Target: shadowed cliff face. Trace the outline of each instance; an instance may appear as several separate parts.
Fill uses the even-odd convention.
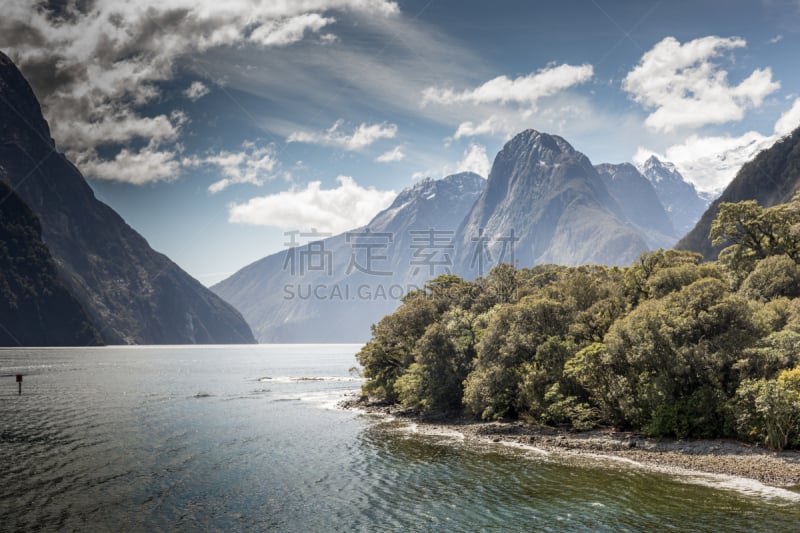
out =
[[[83,346],[100,344],[100,338],[80,303],[74,298],[58,278],[56,266],[47,248],[41,240],[41,228],[38,220],[28,206],[4,183],[0,181],[0,346]]]
[[[709,238],[711,226],[719,211],[720,204],[724,202],[738,202],[748,200],[756,200],[762,207],[769,207],[790,201],[793,196],[800,188],[800,127],[785,138],[777,142],[770,148],[763,151],[752,160],[744,165],[719,197],[712,203],[693,229],[678,242],[675,248],[700,252],[706,260],[715,260],[724,246],[713,247]]]
[[[458,261],[459,273],[470,279],[481,274],[474,251],[476,238],[485,239],[488,254],[494,262],[510,262],[507,239],[513,234],[515,241],[513,260],[521,267],[544,263],[571,265],[596,263],[616,265],[628,264],[649,247],[637,228],[627,223],[625,215],[618,204],[611,196],[588,158],[559,137],[528,130],[519,134],[506,144],[495,159],[484,194],[480,197],[459,230],[457,241],[460,254]]]
[[[43,239],[56,263],[59,277],[82,305],[106,343],[174,344],[193,343],[254,343],[251,331],[237,311],[182,270],[165,256],[157,252],[111,208],[97,200],[79,170],[57,151],[37,100],[25,79],[8,57],[0,53],[0,155],[1,179],[12,187],[40,220]]]

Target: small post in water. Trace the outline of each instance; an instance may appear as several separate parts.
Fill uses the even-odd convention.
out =
[[[18,395],[21,395],[21,390],[23,378],[23,375],[19,374],[17,374],[16,377],[16,381],[18,384]]]

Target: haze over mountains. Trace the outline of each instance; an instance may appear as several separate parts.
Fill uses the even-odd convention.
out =
[[[402,192],[391,206],[379,214],[365,227],[265,257],[211,288],[241,311],[260,342],[356,342],[368,339],[370,325],[397,306],[403,288],[423,287],[425,281],[446,271],[471,279],[484,275],[500,261],[523,267],[544,263],[574,265],[598,263],[616,265],[630,264],[645,250],[672,246],[679,237],[651,182],[630,164],[593,166],[589,159],[560,137],[527,129],[508,142],[496,157],[487,181],[474,174],[457,174],[437,181],[426,180]],[[322,250],[331,261],[331,269],[291,270],[292,256],[306,260]],[[364,265],[373,253],[372,273],[352,267],[352,261]]]
[[[502,261],[522,268],[544,263],[628,265],[645,250],[670,247],[691,227],[677,246],[701,252],[709,260],[717,254],[706,237],[720,202],[753,199],[766,206],[789,200],[800,185],[800,133],[796,131],[745,165],[720,198],[705,212],[707,200],[670,164],[651,157],[638,168],[630,164],[595,164],[563,138],[530,129],[519,133],[498,152],[487,179],[471,173],[456,174],[439,180],[426,179],[401,192],[391,206],[377,214],[367,225],[335,236],[299,231],[286,235],[293,246],[247,266],[209,290],[153,249],[108,206],[97,200],[78,169],[57,151],[35,96],[22,75],[5,55],[0,55],[0,183],[8,184],[7,205],[0,215],[0,237],[6,249],[4,327],[13,326],[2,339],[3,344],[184,343],[297,342],[357,342],[369,338],[369,326],[397,306],[403,294],[446,272],[474,280]],[[60,328],[53,325],[56,317],[69,315]],[[14,314],[30,318],[14,322]]]
[[[0,53],[0,180],[9,185],[41,222],[41,237],[55,263],[58,278],[85,310],[103,343],[117,344],[249,343],[254,341],[251,331],[237,311],[182,270],[165,256],[157,252],[110,207],[97,200],[78,169],[57,150],[37,100],[26,80],[8,57]],[[50,343],[50,336],[38,322],[21,325],[31,331],[18,331],[13,336],[32,344]],[[93,340],[93,335],[73,339],[78,344]]]
[[[251,326],[259,342],[354,342],[368,339],[370,325],[396,308],[402,295],[411,288],[422,288],[426,280],[452,270],[454,252],[451,243],[459,224],[483,190],[486,181],[474,173],[461,173],[438,180],[426,179],[403,191],[388,208],[376,215],[366,226],[329,238],[309,237],[313,242],[268,256],[247,266],[211,288],[218,294],[238,308]]]

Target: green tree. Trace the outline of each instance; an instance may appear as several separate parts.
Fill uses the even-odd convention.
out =
[[[437,318],[439,313],[435,301],[420,291],[405,298],[404,303],[393,313],[382,318],[372,329],[372,338],[359,352],[356,357],[364,369],[363,374],[366,380],[362,390],[365,394],[379,400],[395,403],[398,399],[395,382],[414,362],[416,344],[428,328]]]
[[[770,300],[780,297],[795,298],[800,296],[800,266],[790,257],[786,255],[775,255],[759,260],[741,284],[740,292],[748,298],[759,300]]]
[[[460,409],[463,392],[463,383],[470,369],[475,353],[475,347],[477,336],[474,329],[477,323],[476,317],[472,313],[457,308],[448,312],[438,321],[431,324],[417,343],[415,349],[415,360],[404,374],[397,379],[395,385],[400,402],[405,406],[425,412],[452,412]]]
[[[782,371],[776,379],[744,380],[737,391],[737,425],[741,436],[753,440],[761,440],[772,449],[779,450],[800,444],[800,367]]]
[[[464,403],[471,412],[485,419],[515,417],[518,413],[518,393],[522,363],[532,361],[539,346],[549,337],[563,335],[570,321],[570,308],[561,302],[528,296],[516,304],[506,304],[498,306],[479,342],[474,368],[465,382]]]
[[[623,379],[616,382],[613,390],[596,393],[612,404],[612,411],[634,426],[642,428],[653,434],[672,434],[682,436],[720,434],[725,431],[724,402],[735,390],[736,383],[733,365],[740,351],[756,342],[759,333],[749,303],[742,298],[728,293],[726,285],[718,279],[706,277],[660,300],[646,301],[612,327],[605,340],[608,357],[607,368],[620,373]],[[702,396],[704,413],[698,413],[691,408],[698,403],[697,393]]]

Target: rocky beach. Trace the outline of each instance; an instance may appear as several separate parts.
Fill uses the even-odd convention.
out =
[[[423,417],[403,408],[366,401],[356,394],[340,402],[339,408],[357,410],[379,417],[408,422],[399,430],[434,436],[451,437],[478,444],[493,443],[531,450],[569,461],[624,461],[632,466],[674,475],[695,475],[730,476],[730,480],[716,479],[717,484],[726,483],[734,485],[743,479],[757,482],[767,486],[796,491],[800,500],[800,451],[790,450],[775,452],[764,447],[726,439],[655,439],[634,432],[618,431],[608,428],[579,432],[531,425],[521,421],[505,422],[482,422],[468,417],[434,418]]]

